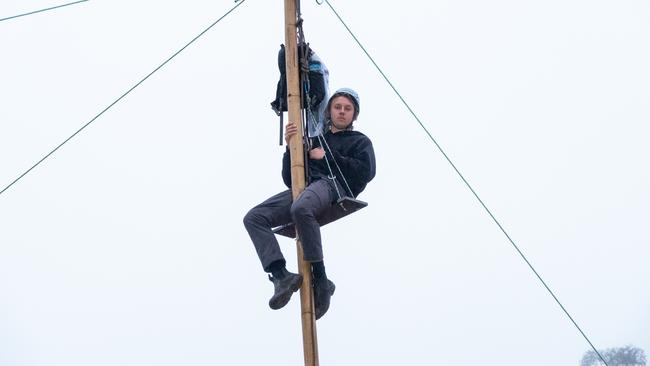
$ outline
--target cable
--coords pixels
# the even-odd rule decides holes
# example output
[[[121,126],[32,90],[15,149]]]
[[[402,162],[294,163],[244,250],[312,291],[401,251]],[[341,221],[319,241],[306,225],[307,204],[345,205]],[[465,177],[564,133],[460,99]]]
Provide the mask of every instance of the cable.
[[[334,163],[339,173],[341,178],[345,184],[347,190],[352,198],[356,198],[349,185],[330,147],[326,140],[322,129],[318,129],[317,137],[320,144],[326,151]],[[307,112],[310,117],[311,122],[312,126],[316,124],[316,121],[311,110],[310,102],[308,106]],[[331,177],[336,177],[332,170],[329,162],[329,158],[325,157],[325,160]],[[342,198],[337,185],[335,184],[336,189],[338,198],[340,199]],[[309,97],[306,98],[309,100]]]
[[[586,335],[578,325],[553,292],[545,282],[512,239],[465,178],[442,148],[434,138],[415,113],[394,86],[357,38],[332,6],[328,0],[322,0],[327,4],[335,15],[382,76],[419,124],[445,158],[462,180],[512,245],[529,267],[567,316],[591,347],[598,355],[602,361],[607,366],[607,363]]]
[[[0,22],[3,21],[16,18],[34,14],[51,10],[67,6],[89,1],[90,0],[79,0],[81,1],[77,1],[52,7],[34,11],[26,13],[8,17],[4,18],[0,18]]]
[[[228,15],[247,0],[239,0],[237,4],[194,38],[170,57],[127,91],[109,105],[103,110],[61,143],[12,182],[0,191],[0,196],[2,194],[36,167],[66,143],[78,134],[98,118],[121,100],[132,91],[184,50]]]

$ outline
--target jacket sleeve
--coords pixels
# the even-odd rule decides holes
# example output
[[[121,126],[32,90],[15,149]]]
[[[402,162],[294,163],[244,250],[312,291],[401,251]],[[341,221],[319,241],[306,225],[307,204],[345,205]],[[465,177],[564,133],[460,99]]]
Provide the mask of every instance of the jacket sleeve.
[[[288,145],[283,156],[282,165],[282,177],[285,184],[288,188],[291,188],[291,172],[290,155]]]
[[[358,141],[354,148],[349,154],[343,155],[338,151],[332,151],[333,156],[338,163],[345,176],[363,186],[372,180],[375,176],[375,159],[374,150],[370,139],[364,136],[364,138]]]

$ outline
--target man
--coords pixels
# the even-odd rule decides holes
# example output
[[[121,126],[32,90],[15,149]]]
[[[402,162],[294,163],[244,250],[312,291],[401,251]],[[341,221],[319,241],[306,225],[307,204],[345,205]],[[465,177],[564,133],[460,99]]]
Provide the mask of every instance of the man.
[[[317,221],[318,214],[333,204],[339,198],[339,194],[357,196],[375,176],[375,160],[374,151],[370,139],[361,133],[353,130],[353,123],[359,115],[360,100],[358,94],[352,89],[344,88],[336,91],[329,100],[324,116],[330,121],[330,128],[321,138],[315,140],[315,147],[309,151],[308,172],[308,183],[304,191],[293,202],[291,190],[284,191],[272,197],[250,210],[244,218],[244,224],[252,240],[265,272],[270,273],[269,278],[274,285],[274,293],[268,303],[273,310],[283,308],[302,284],[302,275],[287,271],[286,262],[271,228],[293,222],[302,242],[305,261],[310,262],[312,271],[316,320],[320,319],[328,310],[331,297],[336,289],[334,283],[328,279],[325,270],[319,225]],[[285,184],[291,189],[291,173],[288,146],[283,158],[282,174]],[[290,122],[285,129],[285,139],[288,145],[290,138],[297,133],[297,126]],[[322,139],[326,142],[325,146],[320,146]]]

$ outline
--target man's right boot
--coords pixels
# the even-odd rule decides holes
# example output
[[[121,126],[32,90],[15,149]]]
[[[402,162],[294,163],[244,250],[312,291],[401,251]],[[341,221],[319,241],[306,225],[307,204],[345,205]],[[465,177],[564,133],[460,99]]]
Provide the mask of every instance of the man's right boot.
[[[302,275],[289,272],[288,272],[281,278],[273,277],[269,275],[269,279],[274,285],[274,294],[269,301],[269,305],[271,309],[276,310],[285,306],[290,300],[292,294],[300,289],[303,279]]]

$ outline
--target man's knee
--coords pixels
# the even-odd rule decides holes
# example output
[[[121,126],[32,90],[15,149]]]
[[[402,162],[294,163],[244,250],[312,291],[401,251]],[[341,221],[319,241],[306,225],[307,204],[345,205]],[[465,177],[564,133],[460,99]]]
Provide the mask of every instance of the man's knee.
[[[244,216],[243,220],[244,226],[248,228],[248,227],[255,226],[260,224],[264,224],[267,220],[261,212],[256,208],[252,208],[254,209],[249,210],[247,214]]]
[[[314,214],[311,208],[300,201],[297,201],[292,204],[290,211],[292,217],[294,221],[298,221],[303,218],[307,217],[311,217],[315,215]]]

